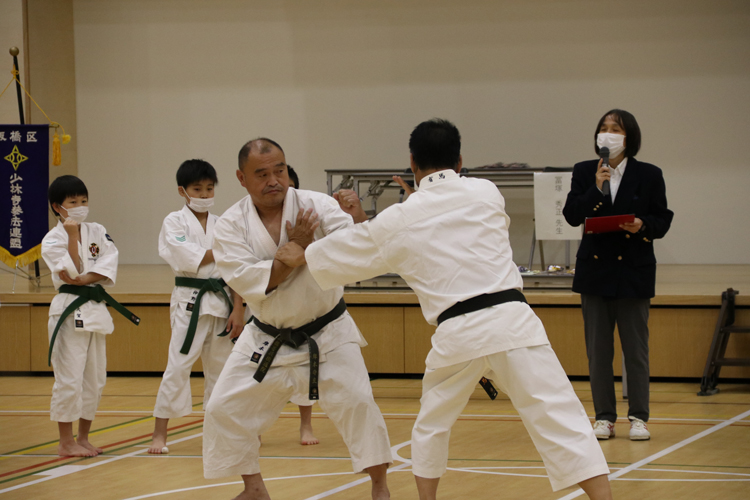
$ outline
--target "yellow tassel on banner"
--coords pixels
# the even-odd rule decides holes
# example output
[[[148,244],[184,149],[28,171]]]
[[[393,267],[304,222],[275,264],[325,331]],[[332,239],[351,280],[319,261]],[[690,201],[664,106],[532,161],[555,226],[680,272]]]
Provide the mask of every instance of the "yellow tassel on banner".
[[[71,136],[65,133],[64,127],[62,127],[58,122],[53,122],[40,106],[38,104],[23,85],[20,80],[18,70],[17,72],[14,67],[11,71],[12,77],[4,89],[0,93],[0,98],[14,81],[20,86],[29,98],[46,118],[50,122],[50,126],[55,128],[55,133],[53,139],[53,165],[58,167],[61,163],[61,142],[58,133],[58,128],[62,128],[63,133],[62,138],[62,144],[67,144],[71,141]]]
[[[9,267],[14,268],[17,266],[22,267],[33,263],[41,258],[41,244],[18,256],[14,256],[0,246],[0,261],[7,265]]]
[[[56,128],[53,139],[53,160],[52,162],[54,166],[59,166],[61,163],[61,148],[60,139]]]

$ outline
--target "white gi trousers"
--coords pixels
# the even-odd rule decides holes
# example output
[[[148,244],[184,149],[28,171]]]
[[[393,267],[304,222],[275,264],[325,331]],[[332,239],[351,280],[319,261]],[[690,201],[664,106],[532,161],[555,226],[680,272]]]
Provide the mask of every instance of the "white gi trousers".
[[[56,338],[51,358],[55,381],[52,392],[50,419],[57,422],[72,422],[80,419],[93,420],[106,382],[106,334],[87,331],[76,331],[74,327],[74,314],[70,314],[62,324]],[[60,315],[50,316],[48,323],[48,337],[50,341]]]
[[[258,436],[264,433],[276,420],[293,393],[307,394],[309,385],[309,363],[289,366],[272,366],[261,383],[252,378],[259,364],[251,362],[250,357],[236,351],[231,354],[217,383],[205,417],[203,442],[204,474],[207,479],[239,475],[252,475],[260,472]],[[383,417],[374,400],[368,374],[358,344],[346,343],[325,354],[319,373],[320,406],[334,423],[349,449],[354,471],[359,472],[372,466],[392,462],[389,438]]]
[[[304,394],[295,394],[290,397],[290,402],[296,405],[301,406],[310,406],[314,405],[315,401],[310,400],[308,396],[309,392],[305,392]]]
[[[178,314],[174,319],[169,349],[168,363],[159,388],[154,411],[154,417],[169,419],[183,417],[193,412],[190,379],[191,369],[200,356],[202,361],[204,377],[204,395],[203,404],[205,409],[220,373],[234,345],[229,336],[217,337],[226,329],[227,319],[205,314],[201,315],[198,320],[192,344],[187,355],[180,352],[187,334],[190,316],[185,314]]]
[[[549,344],[500,352],[442,368],[425,370],[420,411],[412,433],[412,468],[414,475],[426,478],[440,478],[446,471],[451,428],[463,410],[481,377],[491,379],[500,390],[507,394],[522,420],[545,465],[553,490],[557,491],[598,475],[609,474],[607,463],[585,411],[556,356]]]

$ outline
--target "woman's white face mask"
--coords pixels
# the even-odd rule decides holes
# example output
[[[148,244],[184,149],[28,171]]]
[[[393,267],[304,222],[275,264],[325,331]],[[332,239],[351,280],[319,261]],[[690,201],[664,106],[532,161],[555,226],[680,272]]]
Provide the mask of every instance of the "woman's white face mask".
[[[620,134],[608,133],[599,133],[597,136],[597,145],[600,149],[604,147],[608,148],[610,152],[608,157],[614,158],[620,155],[625,150],[625,136]]]
[[[61,207],[67,214],[66,219],[71,219],[79,224],[85,221],[87,217],[89,211],[89,207],[85,206],[78,206],[69,208]]]

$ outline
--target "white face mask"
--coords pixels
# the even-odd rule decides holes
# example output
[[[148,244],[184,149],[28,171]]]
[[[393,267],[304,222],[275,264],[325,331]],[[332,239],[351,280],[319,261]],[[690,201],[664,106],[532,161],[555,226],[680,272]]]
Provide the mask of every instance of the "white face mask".
[[[201,198],[191,198],[186,192],[185,195],[188,199],[188,206],[196,212],[201,213],[207,212],[214,204],[214,197],[205,199]]]
[[[79,206],[65,209],[67,213],[67,218],[71,219],[79,224],[85,221],[87,217],[89,210],[88,206]]]
[[[620,134],[606,133],[599,133],[597,136],[597,145],[600,149],[604,147],[608,148],[610,152],[609,157],[614,158],[621,154],[625,148],[624,142],[625,140],[625,136]]]

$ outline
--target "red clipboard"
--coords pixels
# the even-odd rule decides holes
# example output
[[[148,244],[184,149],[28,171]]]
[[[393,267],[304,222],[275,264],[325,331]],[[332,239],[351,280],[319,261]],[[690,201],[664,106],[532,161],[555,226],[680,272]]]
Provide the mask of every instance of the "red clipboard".
[[[585,226],[584,230],[585,234],[596,234],[621,231],[624,230],[618,226],[622,224],[634,222],[635,216],[634,214],[628,214],[626,215],[621,215],[597,217],[590,217],[585,219]]]

